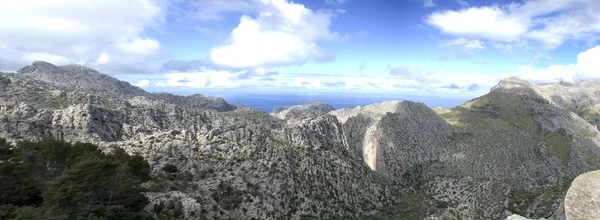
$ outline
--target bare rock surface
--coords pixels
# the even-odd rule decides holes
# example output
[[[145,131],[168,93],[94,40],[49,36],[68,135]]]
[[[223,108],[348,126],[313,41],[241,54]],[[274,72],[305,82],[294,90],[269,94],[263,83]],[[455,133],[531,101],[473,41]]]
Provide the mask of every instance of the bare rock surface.
[[[586,173],[579,176],[573,181],[565,197],[565,212],[567,220],[599,219],[600,219],[600,171],[593,171]]]
[[[306,104],[293,106],[275,107],[271,115],[280,119],[284,119],[293,117],[296,118],[304,118],[313,117],[325,114],[335,109],[331,105],[322,103],[318,101],[313,101]]]

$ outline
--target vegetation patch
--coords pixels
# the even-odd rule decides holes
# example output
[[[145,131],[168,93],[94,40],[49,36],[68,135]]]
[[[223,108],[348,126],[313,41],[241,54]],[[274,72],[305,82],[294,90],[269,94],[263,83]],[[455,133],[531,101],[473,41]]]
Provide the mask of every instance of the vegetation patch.
[[[596,137],[596,133],[590,130],[583,129],[582,131],[581,129],[581,132],[584,136],[589,137],[591,138]]]
[[[567,166],[568,164],[569,154],[571,142],[567,136],[566,135],[555,132],[549,132],[544,135],[544,139],[547,143],[552,153],[559,158],[560,161],[563,166]]]
[[[564,185],[541,188],[531,191],[511,191],[509,195],[509,205],[508,210],[516,214],[529,218],[549,218],[555,210],[554,204],[555,200],[562,198],[568,189],[568,184]]]
[[[140,185],[149,179],[150,170],[147,162],[140,156],[129,156],[120,148],[109,154],[104,154],[94,145],[81,143],[73,144],[57,141],[27,142],[19,142],[15,148],[8,145],[4,140],[0,139],[0,187],[0,219],[153,219],[152,215],[142,210],[148,203],[147,199],[142,193],[147,191]]]
[[[423,192],[419,192],[414,194],[409,194],[400,196],[400,200],[388,206],[384,207],[379,210],[378,214],[370,219],[377,220],[404,220],[423,219],[430,215],[435,214],[449,206],[446,202],[437,201],[427,194]]]

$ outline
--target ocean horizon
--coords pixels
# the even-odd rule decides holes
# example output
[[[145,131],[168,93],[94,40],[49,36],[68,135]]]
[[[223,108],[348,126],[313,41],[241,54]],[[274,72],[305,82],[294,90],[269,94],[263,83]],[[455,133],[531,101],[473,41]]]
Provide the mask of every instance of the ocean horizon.
[[[151,91],[149,92],[168,92],[173,94],[186,96],[196,94],[201,94],[213,97],[220,97],[231,104],[240,104],[262,110],[270,114],[276,106],[291,106],[305,104],[315,100],[323,103],[332,105],[333,108],[338,109],[362,106],[389,101],[410,101],[423,103],[431,108],[439,107],[450,108],[460,105],[466,101],[473,99],[468,97],[438,97],[405,93],[371,93],[361,92],[319,91],[306,90],[292,91],[253,90],[206,89],[208,90]]]

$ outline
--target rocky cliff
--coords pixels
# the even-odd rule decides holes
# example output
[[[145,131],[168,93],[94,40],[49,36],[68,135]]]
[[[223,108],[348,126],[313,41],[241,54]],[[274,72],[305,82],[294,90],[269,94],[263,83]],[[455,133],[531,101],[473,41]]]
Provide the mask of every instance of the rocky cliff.
[[[150,164],[155,178],[147,184],[150,190],[148,196],[154,205],[147,209],[156,212],[155,207],[164,207],[156,216],[196,219],[229,218],[282,219],[351,217],[372,216],[391,202],[394,189],[387,179],[371,170],[360,161],[353,159],[347,150],[341,126],[333,116],[309,117],[289,123],[255,109],[228,104],[222,99],[196,95],[183,97],[167,94],[149,94],[138,88],[83,67],[75,66],[56,66],[42,62],[36,62],[14,74],[0,74],[0,136],[12,140],[39,140],[47,138],[95,143],[108,149],[119,147],[132,154],[141,154]]]
[[[600,134],[590,112],[597,100],[590,95],[600,91],[589,85],[578,90],[579,85],[536,85],[514,78],[503,80],[488,94],[451,109],[431,109],[421,103],[394,101],[337,110],[326,104],[314,102],[299,106],[276,108],[271,115],[253,108],[229,104],[225,100],[201,95],[179,96],[168,94],[151,94],[129,84],[84,67],[74,65],[58,66],[43,62],[35,62],[14,74],[0,73],[0,137],[12,140],[38,140],[47,138],[95,143],[109,150],[116,147],[125,149],[129,154],[141,154],[151,164],[153,179],[147,185],[152,203],[147,209],[159,218],[212,219],[334,219],[338,218],[413,219],[503,219],[516,214],[530,218],[560,218],[563,199],[569,184],[579,174],[600,168]],[[585,108],[567,100],[589,93]]]

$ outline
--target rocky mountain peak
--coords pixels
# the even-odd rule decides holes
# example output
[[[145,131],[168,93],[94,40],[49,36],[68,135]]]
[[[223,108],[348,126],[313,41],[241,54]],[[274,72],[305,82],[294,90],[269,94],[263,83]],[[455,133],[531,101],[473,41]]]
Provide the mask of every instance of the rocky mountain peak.
[[[30,79],[41,81],[63,89],[69,91],[76,91],[94,94],[101,94],[116,97],[130,97],[144,95],[148,95],[145,91],[126,82],[121,81],[117,79],[101,73],[93,69],[78,65],[57,66],[47,62],[41,61],[36,61],[29,65],[17,71],[18,74]]]
[[[517,94],[524,95],[539,96],[539,92],[536,85],[530,82],[514,77],[510,77],[502,80],[495,86],[491,88],[490,92],[501,92]]]

